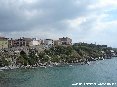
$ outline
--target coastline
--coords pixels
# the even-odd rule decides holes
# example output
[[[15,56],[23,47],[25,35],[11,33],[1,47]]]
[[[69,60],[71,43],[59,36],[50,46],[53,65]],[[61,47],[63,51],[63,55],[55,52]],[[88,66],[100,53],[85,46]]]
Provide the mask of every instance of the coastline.
[[[9,70],[20,69],[28,69],[41,68],[55,67],[63,67],[67,65],[68,66],[72,67],[74,65],[90,65],[91,62],[97,61],[101,61],[107,59],[113,59],[111,58],[106,58],[104,59],[99,59],[91,61],[87,61],[74,63],[54,63],[46,65],[42,64],[44,65],[33,66],[27,65],[28,66],[23,66],[23,65],[19,67],[17,66],[10,66],[0,67],[0,72],[5,70]]]
[[[25,68],[23,69],[31,68],[35,68],[40,67],[44,68],[48,67],[61,66],[67,65],[72,66],[72,64],[83,65],[87,64],[90,65],[90,61],[95,61],[99,60],[110,59],[117,56],[117,52],[112,50],[114,49],[109,47],[105,48],[101,47],[102,48],[98,48],[97,45],[93,46],[89,44],[85,45],[83,44],[79,44],[81,45],[76,45],[60,46],[54,46],[48,49],[44,49],[44,50],[40,52],[39,50],[35,49],[30,49],[29,47],[28,52],[27,52],[23,50],[17,51],[12,52],[12,54],[8,51],[4,49],[0,54],[1,54],[0,59],[0,71],[5,70],[10,70],[20,68]]]

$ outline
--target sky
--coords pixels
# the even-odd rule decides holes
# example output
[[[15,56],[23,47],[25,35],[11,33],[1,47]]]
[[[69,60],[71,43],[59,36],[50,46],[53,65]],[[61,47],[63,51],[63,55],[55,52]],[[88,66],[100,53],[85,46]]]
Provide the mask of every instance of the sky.
[[[60,37],[69,37],[73,39],[73,43],[80,42],[94,43],[99,44],[106,44],[109,46],[113,47],[117,47],[117,43],[116,39],[117,33],[117,0],[0,0],[0,36],[10,37],[14,38],[25,37],[36,37],[39,39],[43,38],[41,39],[48,38],[57,39]]]

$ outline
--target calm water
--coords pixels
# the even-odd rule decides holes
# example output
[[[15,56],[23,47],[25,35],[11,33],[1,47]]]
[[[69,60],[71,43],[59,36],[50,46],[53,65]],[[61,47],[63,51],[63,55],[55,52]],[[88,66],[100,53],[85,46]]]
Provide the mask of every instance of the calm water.
[[[110,59],[99,61],[93,62],[89,65],[77,65],[61,67],[54,67],[46,68],[28,69],[19,69],[15,70],[7,71],[0,72],[0,87],[117,87],[117,85],[111,86],[97,86],[91,85],[93,86],[80,85],[82,86],[77,85],[73,85],[71,84],[80,83],[90,83],[88,82],[95,83],[117,83],[117,58],[112,58],[114,59]]]

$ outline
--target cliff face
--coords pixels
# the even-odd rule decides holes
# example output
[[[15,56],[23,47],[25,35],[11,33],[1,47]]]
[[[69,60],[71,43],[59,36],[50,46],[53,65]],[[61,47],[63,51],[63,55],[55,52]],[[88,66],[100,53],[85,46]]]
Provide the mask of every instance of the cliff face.
[[[94,61],[100,59],[100,60],[106,58],[111,58],[112,56],[116,56],[116,51],[111,48],[105,47],[107,48],[101,47],[100,47],[96,45],[92,44],[94,45],[89,44],[91,45],[85,44],[85,45],[80,44],[79,46],[79,44],[77,45],[60,46],[54,46],[49,49],[45,49],[44,51],[40,51],[36,49],[30,49],[30,47],[28,53],[27,53],[24,51],[23,50],[16,54],[15,52],[13,53],[9,53],[9,51],[5,51],[5,50],[0,52],[0,66],[12,66],[10,65],[15,66],[13,65],[18,66],[19,66],[19,67],[23,65],[24,66],[30,65],[33,66],[38,66],[42,64],[49,65],[47,64],[58,63],[77,63],[81,62]]]

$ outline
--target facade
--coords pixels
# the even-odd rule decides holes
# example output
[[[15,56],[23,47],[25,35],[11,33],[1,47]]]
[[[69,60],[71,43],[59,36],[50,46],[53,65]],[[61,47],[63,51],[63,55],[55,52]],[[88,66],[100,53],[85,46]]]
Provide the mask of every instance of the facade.
[[[54,45],[57,46],[62,44],[63,43],[59,40],[54,40]]]
[[[15,43],[15,39],[14,41],[12,38],[8,40],[8,46],[9,48],[14,47],[16,42]]]
[[[31,41],[32,41],[34,40],[30,38],[26,38],[22,37],[23,38],[12,40],[14,39],[9,40],[9,47],[16,47],[29,46]]]
[[[67,37],[62,37],[64,38],[59,38],[60,42],[61,40],[62,45],[72,45],[72,39],[71,39]]]
[[[55,45],[54,44],[54,40],[50,39],[45,39],[44,41],[44,45],[51,46]]]
[[[8,38],[2,37],[0,37],[0,49],[8,48]]]
[[[33,41],[34,37],[33,39],[31,38],[23,38],[25,37],[21,38],[25,41],[25,46],[30,46],[30,42]]]
[[[14,44],[15,48],[16,47],[26,46],[26,41],[22,38],[18,39],[15,39]]]
[[[33,39],[29,44],[29,46],[37,46],[41,45],[42,41],[43,40],[39,40]]]
[[[9,48],[13,47],[17,47],[28,46],[35,46],[44,45],[44,41],[40,39],[41,40],[36,40],[36,38],[25,38],[23,37],[19,39],[15,39],[13,40],[12,38],[8,40],[8,46]]]

